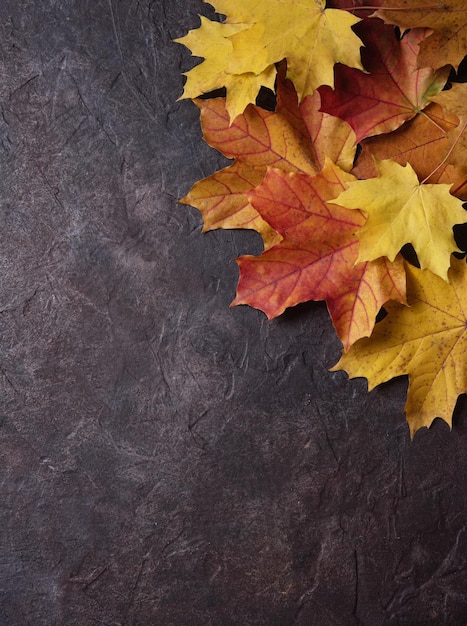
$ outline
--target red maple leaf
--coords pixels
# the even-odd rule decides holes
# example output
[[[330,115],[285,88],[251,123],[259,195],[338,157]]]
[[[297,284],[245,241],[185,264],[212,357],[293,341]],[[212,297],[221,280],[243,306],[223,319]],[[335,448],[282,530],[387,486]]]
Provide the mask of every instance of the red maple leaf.
[[[399,40],[393,27],[384,24],[381,20],[367,19],[358,24],[355,28],[366,47],[362,49],[362,62],[369,74],[341,65],[335,66],[335,89],[325,86],[319,89],[322,99],[321,110],[347,121],[354,130],[359,141],[366,137],[395,130],[407,120],[413,117],[429,103],[429,98],[439,92],[446,82],[449,72],[447,67],[435,72],[430,68],[417,69],[417,58],[419,51],[419,45],[430,33],[429,29],[414,29]]]
[[[249,195],[251,203],[263,218],[282,236],[283,240],[258,257],[249,255],[239,258],[240,276],[237,294],[233,304],[248,304],[264,311],[269,319],[277,316],[289,307],[308,300],[325,300],[337,332],[346,349],[359,338],[370,335],[379,309],[389,298],[405,303],[405,274],[400,258],[393,263],[383,259],[355,265],[358,251],[358,240],[354,233],[366,222],[360,211],[353,211],[325,202],[336,197],[354,177],[328,161],[321,173],[313,176],[270,169],[261,184]]]

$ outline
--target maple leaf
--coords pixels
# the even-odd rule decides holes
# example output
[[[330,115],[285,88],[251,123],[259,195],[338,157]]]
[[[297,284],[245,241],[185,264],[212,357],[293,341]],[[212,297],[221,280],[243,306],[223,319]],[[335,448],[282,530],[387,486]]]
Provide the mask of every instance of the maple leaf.
[[[206,57],[204,61],[185,73],[187,80],[184,87],[184,92],[181,98],[194,98],[220,87],[227,87],[227,98],[226,107],[231,120],[235,119],[246,107],[250,103],[254,103],[261,85],[274,90],[276,71],[274,64],[268,66],[258,74],[247,72],[238,77],[227,72],[226,68],[233,51],[233,46],[229,37],[250,27],[243,24],[225,24],[212,21],[200,15],[201,25],[198,29],[191,30],[186,36],[173,40],[189,48],[194,56]]]
[[[252,5],[251,0],[215,0],[227,14],[231,6],[243,6],[250,16],[252,27],[246,32],[235,34],[232,38],[234,49],[229,70],[237,72],[251,71],[258,73],[271,64],[287,58],[288,77],[294,82],[300,100],[313,93],[316,88],[324,84],[333,85],[333,67],[335,63],[341,62],[361,69],[360,54],[361,41],[350,28],[360,20],[349,13],[332,9],[325,9],[325,0],[260,0]]]
[[[410,307],[405,307],[396,303],[390,303],[385,307],[389,315],[376,326],[371,337],[357,342],[350,349],[330,371],[346,370],[351,378],[367,377],[370,389],[396,376],[408,374],[409,384],[406,410],[411,436],[422,426],[428,427],[436,417],[442,418],[451,426],[452,414],[458,395],[467,391],[467,362],[465,358],[467,347],[467,270],[465,260],[454,259],[449,272],[449,284],[427,270],[423,271],[407,264],[407,297]]]
[[[437,68],[451,63],[457,70],[459,64],[467,53],[467,28],[465,0],[444,0],[440,2],[427,2],[425,7],[419,0],[386,0],[381,8],[376,11],[374,15],[383,19],[387,23],[396,25],[403,29],[422,27],[433,29],[433,33],[422,43],[418,63],[418,67],[432,67]]]
[[[453,142],[458,137],[449,131],[455,131],[458,125],[457,117],[444,113],[441,107],[433,102],[424,110],[423,114],[417,116],[394,132],[365,139],[362,143],[362,151],[352,172],[358,178],[369,178],[377,176],[377,171],[374,156],[378,160],[392,159],[403,165],[410,163],[419,179],[432,183],[443,183],[451,185],[450,194],[467,201],[467,167],[455,167],[446,163],[442,167],[438,167],[449,152]]]
[[[300,100],[311,94],[322,84],[333,85],[333,65],[339,62],[361,69],[360,54],[361,41],[350,28],[360,20],[347,12],[334,9],[325,9],[325,0],[259,0],[252,4],[250,0],[209,0],[216,10],[227,15],[227,22],[208,27],[209,20],[203,20],[202,28],[191,31],[186,37],[176,40],[191,49],[193,53],[206,60],[189,72],[185,97],[189,97],[199,88],[199,94],[221,87],[227,87],[228,111],[232,111],[231,119],[245,108],[247,101],[251,102],[255,79],[260,84],[269,84],[271,69],[275,64],[287,58],[287,76],[293,80]],[[248,97],[243,95],[242,88],[235,86],[235,81],[248,81]],[[229,95],[229,88],[234,92]]]
[[[355,181],[332,202],[351,209],[360,209],[369,218],[357,233],[360,241],[358,261],[372,260],[384,255],[393,260],[404,244],[411,243],[416,251],[421,266],[446,279],[452,251],[459,251],[454,239],[452,228],[456,224],[464,223],[466,215],[461,201],[448,193],[451,185],[441,184],[420,184],[416,174],[409,163],[404,167],[392,160],[374,162],[378,171],[378,178]]]
[[[248,228],[256,230],[262,235],[266,249],[280,240],[280,236],[268,225],[251,205],[247,194],[262,181],[268,166],[273,166],[286,171],[306,172],[312,174],[318,173],[324,164],[326,154],[345,170],[351,170],[356,148],[355,135],[346,122],[319,111],[320,103],[319,93],[306,97],[299,108],[296,92],[292,83],[283,79],[281,71],[277,86],[277,108],[274,113],[251,105],[231,126],[223,98],[199,101],[204,137],[207,143],[230,158],[235,158],[234,164],[196,183],[188,194],[181,202],[198,208],[203,215],[204,231],[219,228]]]
[[[354,130],[358,141],[366,137],[394,130],[429,104],[429,98],[441,91],[449,75],[449,66],[436,72],[429,68],[417,69],[416,62],[420,44],[430,32],[428,29],[416,29],[406,34],[402,40],[398,39],[393,27],[386,25],[380,20],[363,20],[355,29],[365,45],[362,51],[362,63],[368,74],[340,65],[335,66],[335,86],[333,90],[328,87],[320,87],[322,102],[321,110],[341,118],[348,122]]]
[[[354,232],[364,224],[362,213],[326,204],[326,200],[334,197],[354,178],[327,160],[321,173],[315,176],[283,172],[270,168],[262,183],[250,194],[250,201],[266,221],[283,236],[283,240],[258,257],[247,255],[237,259],[240,269],[240,278],[236,297],[232,305],[248,304],[264,311],[269,318],[279,316],[286,308],[308,300],[325,300],[336,330],[346,349],[359,338],[371,334],[377,312],[387,300],[393,298],[405,302],[405,276],[401,261],[391,264],[384,259],[355,265],[359,243]]]

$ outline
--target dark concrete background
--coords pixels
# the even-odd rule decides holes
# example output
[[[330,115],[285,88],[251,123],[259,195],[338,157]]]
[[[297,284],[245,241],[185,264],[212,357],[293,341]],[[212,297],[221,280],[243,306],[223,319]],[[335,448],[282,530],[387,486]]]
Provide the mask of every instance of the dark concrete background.
[[[261,313],[245,307],[229,308],[237,281],[236,255],[261,250],[255,234],[223,232],[202,235],[199,212],[175,203],[198,180],[226,163],[201,141],[197,108],[190,102],[176,102],[182,91],[181,71],[190,68],[189,52],[170,41],[198,24],[197,13],[211,14],[199,0],[2,0],[0,7],[0,139],[1,235],[0,320],[2,341],[0,439],[0,625],[152,626],[307,625],[311,626],[467,624],[466,562],[467,403],[460,400],[452,433],[440,420],[410,442],[403,411],[407,381],[398,378],[367,395],[365,382],[326,371],[338,359],[340,348],[322,303],[302,306],[269,324]]]

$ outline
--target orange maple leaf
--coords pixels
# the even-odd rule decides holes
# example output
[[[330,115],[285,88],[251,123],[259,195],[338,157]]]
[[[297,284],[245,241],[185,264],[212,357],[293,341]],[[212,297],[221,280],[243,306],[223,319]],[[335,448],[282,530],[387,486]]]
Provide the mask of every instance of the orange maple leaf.
[[[398,39],[393,27],[386,25],[380,20],[367,19],[354,28],[365,45],[362,51],[362,62],[368,74],[342,65],[335,66],[335,86],[333,90],[325,85],[319,89],[322,100],[321,110],[336,116],[348,122],[354,130],[358,141],[366,137],[395,130],[429,104],[429,98],[441,91],[449,75],[449,67],[434,72],[431,68],[417,69],[416,63],[420,44],[431,32],[427,29],[416,29],[406,34],[402,40]]]
[[[378,174],[374,159],[383,160],[392,159],[403,165],[410,163],[420,181],[425,179],[430,183],[438,183],[451,184],[450,194],[467,201],[467,167],[455,167],[446,163],[439,169],[438,166],[448,154],[455,136],[455,130],[458,125],[458,119],[453,115],[446,114],[438,104],[431,104],[421,113],[394,132],[365,139],[362,143],[362,151],[351,173],[361,179],[374,177]]]
[[[419,0],[385,0],[383,7],[377,10],[373,15],[383,18],[386,23],[397,25],[403,29],[422,27],[431,28],[434,32],[422,43],[418,63],[418,67],[431,67],[438,68],[447,64],[452,64],[456,69],[467,52],[467,23],[466,19],[467,9],[464,0],[444,0],[424,3]]]
[[[335,328],[346,350],[357,339],[371,334],[379,308],[391,298],[405,303],[405,278],[401,258],[392,263],[384,259],[355,265],[358,252],[358,242],[355,233],[366,220],[360,212],[326,204],[326,200],[334,198],[355,178],[328,161],[321,173],[315,176],[282,172],[276,169],[269,170],[263,182],[249,195],[252,204],[269,224],[282,235],[283,240],[257,258],[250,255],[239,258],[240,276],[237,294],[233,304],[248,304],[264,311],[269,318],[279,316],[286,308],[308,300],[325,300]]]
[[[351,378],[364,377],[368,379],[369,389],[396,376],[409,374],[409,384],[406,410],[411,436],[422,426],[428,427],[436,417],[441,417],[451,426],[452,414],[458,395],[467,392],[467,362],[465,356],[467,349],[467,266],[464,260],[455,259],[449,271],[450,284],[428,271],[407,265],[407,297],[410,307],[405,307],[396,303],[390,303],[385,307],[389,313],[381,323],[377,324],[371,337],[363,339],[353,345],[348,353],[344,355],[331,371],[345,369]]]
[[[220,228],[249,228],[258,231],[262,236],[266,247],[270,247],[280,239],[276,232],[268,225],[251,205],[247,194],[261,182],[269,165],[284,170],[314,174],[319,172],[327,154],[344,169],[350,170],[353,163],[356,146],[354,133],[345,122],[319,111],[320,101],[318,92],[306,98],[299,107],[296,92],[292,83],[280,77],[277,87],[277,110],[273,112],[251,105],[231,125],[224,99],[198,100],[204,136],[207,143],[230,158],[235,158],[234,164],[195,184],[191,190],[180,202],[191,205],[199,209],[203,215],[204,231]]]

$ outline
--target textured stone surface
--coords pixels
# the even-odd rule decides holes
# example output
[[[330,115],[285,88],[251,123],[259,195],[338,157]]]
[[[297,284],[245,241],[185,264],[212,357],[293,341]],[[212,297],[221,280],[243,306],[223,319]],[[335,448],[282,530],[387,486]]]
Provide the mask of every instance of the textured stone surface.
[[[0,304],[1,359],[0,470],[0,626],[209,625],[461,625],[467,623],[466,568],[467,402],[459,401],[453,433],[439,420],[410,444],[403,409],[406,381],[398,378],[367,395],[365,383],[327,372],[339,356],[339,345],[322,304],[302,306],[269,324],[260,313],[244,307],[229,309],[238,275],[233,259],[241,253],[260,251],[254,234],[221,232],[201,235],[199,213],[175,202],[198,180],[226,163],[202,142],[196,106],[176,101],[182,91],[181,71],[190,68],[189,53],[170,41],[198,23],[197,13],[209,14],[209,6],[197,0],[3,0],[0,6],[0,121],[1,253]]]

